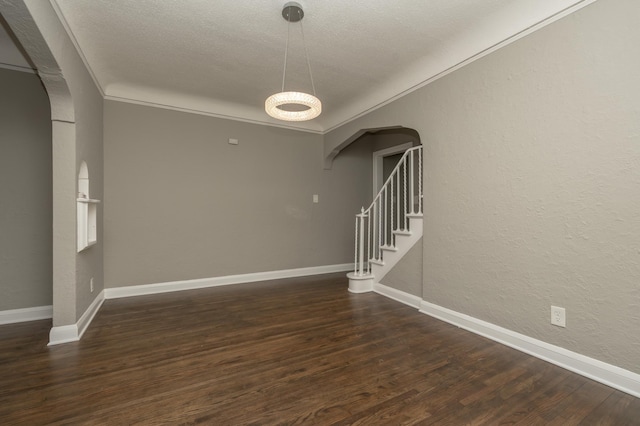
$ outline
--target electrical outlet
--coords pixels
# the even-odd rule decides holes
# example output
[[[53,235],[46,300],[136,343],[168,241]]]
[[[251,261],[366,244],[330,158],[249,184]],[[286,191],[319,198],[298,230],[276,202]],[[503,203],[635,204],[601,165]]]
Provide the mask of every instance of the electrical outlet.
[[[566,327],[566,313],[565,308],[553,306],[551,306],[551,324],[554,325],[561,327]]]
[[[94,280],[93,276],[90,280],[90,292],[93,292],[94,290]]]

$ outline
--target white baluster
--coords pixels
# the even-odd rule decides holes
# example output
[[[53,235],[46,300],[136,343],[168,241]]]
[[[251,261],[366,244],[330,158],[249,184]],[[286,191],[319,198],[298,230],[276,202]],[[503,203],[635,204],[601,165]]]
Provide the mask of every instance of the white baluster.
[[[414,184],[414,152],[415,151],[411,150],[409,155],[410,157],[410,162],[409,160],[410,168],[410,176],[409,174],[410,189],[409,194],[410,192],[410,200],[411,214],[415,214],[414,205],[414,189],[415,191]]]
[[[400,210],[401,197],[400,184],[400,177],[399,168],[397,168],[395,172],[396,172],[396,187],[397,191],[396,208],[397,212],[396,219],[397,223],[396,224],[396,230],[400,230],[400,223],[401,219]]]
[[[370,261],[371,257],[371,249],[372,245],[371,236],[371,222],[372,224],[370,209],[368,210],[369,214],[367,226],[368,230],[367,245],[367,270],[370,275],[371,272],[371,265]]]
[[[418,171],[419,175],[418,184],[418,205],[419,213],[423,213],[423,199],[422,178],[422,171],[423,167],[422,156],[422,150],[423,152],[422,146],[420,146],[418,152]]]
[[[360,216],[356,215],[355,228],[355,233],[354,231],[355,236],[354,247],[355,247],[354,258],[354,271],[357,275],[358,271],[358,247],[359,249],[358,242],[358,225],[359,217]]]
[[[372,239],[371,241],[373,258],[376,259],[377,257],[377,252],[375,248],[376,240],[376,230],[377,224],[376,226],[377,216],[375,200],[369,210],[371,215],[370,220],[372,223]]]
[[[382,261],[382,253],[381,249],[382,241],[382,204],[381,200],[378,200],[378,208],[379,212],[378,225],[378,235],[379,237],[377,246],[378,254],[378,260]]]
[[[394,215],[395,207],[393,203],[394,203],[394,193],[393,176],[390,177],[389,184],[391,189],[390,204],[390,211],[391,215],[390,222],[390,226],[391,228],[389,233],[390,235],[390,241],[391,245],[395,247],[395,244],[393,232],[395,226],[394,223]]]
[[[362,206],[361,210],[361,214],[359,216],[359,248],[360,246],[359,255],[359,275],[363,275],[364,267],[364,218],[365,214]]]
[[[403,230],[407,230],[408,229],[407,220],[407,211],[408,213],[407,206],[407,174],[406,157],[404,157],[403,167],[403,189],[404,195],[403,204],[404,210],[403,208],[404,225]]]
[[[384,208],[383,212],[384,224],[383,228],[384,232],[383,239],[383,246],[387,246],[388,245],[387,236],[388,206],[388,193],[387,188],[385,185],[382,192],[384,196],[383,195],[384,203]]]

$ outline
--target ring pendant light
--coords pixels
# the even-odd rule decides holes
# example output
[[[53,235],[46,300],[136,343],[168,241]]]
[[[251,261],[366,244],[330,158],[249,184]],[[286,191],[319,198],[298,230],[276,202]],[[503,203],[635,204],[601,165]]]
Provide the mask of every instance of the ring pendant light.
[[[270,116],[280,120],[289,121],[307,121],[319,116],[322,110],[322,106],[321,102],[315,95],[315,87],[313,79],[301,21],[304,16],[304,12],[300,4],[296,2],[289,2],[284,5],[282,12],[282,16],[288,23],[287,41],[285,51],[284,67],[282,83],[282,91],[267,98],[265,102],[265,110]],[[308,93],[292,91],[284,91],[286,75],[287,62],[291,23],[300,22],[303,44],[313,92],[313,95]]]

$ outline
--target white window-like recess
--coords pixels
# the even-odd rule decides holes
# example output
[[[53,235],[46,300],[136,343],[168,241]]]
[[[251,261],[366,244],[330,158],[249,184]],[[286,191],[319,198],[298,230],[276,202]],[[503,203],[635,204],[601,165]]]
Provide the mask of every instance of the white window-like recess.
[[[97,206],[101,201],[91,198],[89,192],[89,176],[87,164],[83,161],[81,164],[78,176],[77,218],[77,252],[82,251],[97,243]]]

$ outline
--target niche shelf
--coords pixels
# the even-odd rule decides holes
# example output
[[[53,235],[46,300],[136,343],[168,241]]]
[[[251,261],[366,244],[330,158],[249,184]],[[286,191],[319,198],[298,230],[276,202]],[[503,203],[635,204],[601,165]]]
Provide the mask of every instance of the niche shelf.
[[[77,251],[80,252],[97,243],[97,206],[101,200],[89,198],[89,177],[87,164],[83,161],[81,165],[78,177],[77,219]]]

